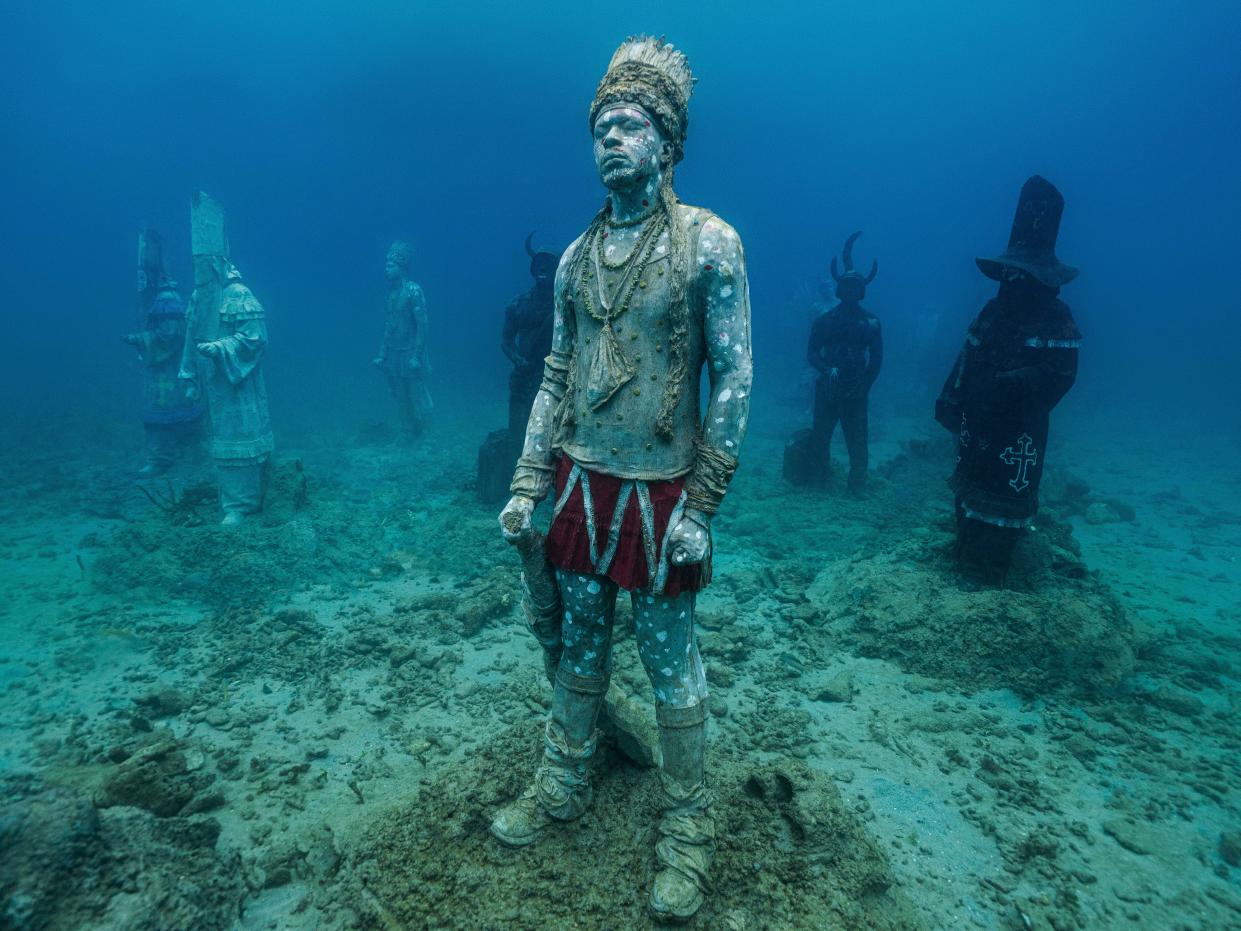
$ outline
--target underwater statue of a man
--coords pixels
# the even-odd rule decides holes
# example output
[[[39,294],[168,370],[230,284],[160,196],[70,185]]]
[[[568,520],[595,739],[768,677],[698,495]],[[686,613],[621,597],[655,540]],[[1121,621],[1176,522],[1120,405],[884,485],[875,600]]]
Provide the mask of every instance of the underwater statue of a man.
[[[512,364],[509,385],[509,409],[508,432],[515,451],[519,453],[523,443],[528,416],[541,383],[545,358],[551,349],[554,313],[553,289],[558,260],[554,253],[533,249],[531,233],[524,244],[530,259],[530,273],[533,279],[532,286],[508,305],[505,312],[501,343],[502,351]]]
[[[1061,263],[1054,252],[1065,201],[1059,191],[1042,177],[1032,176],[1022,188],[1007,250],[1002,256],[975,260],[984,275],[999,282],[999,290],[970,325],[963,347],[936,403],[935,419],[958,437],[956,468],[949,484],[955,494],[958,556],[964,570],[985,582],[1003,582],[1020,535],[1029,527],[1038,509],[1038,493],[1046,457],[1050,412],[1075,383],[1082,336],[1067,305],[1058,298],[1060,288],[1075,278],[1079,269]]]
[[[812,429],[809,439],[809,451],[816,467],[826,473],[829,463],[831,438],[837,424],[842,428],[849,458],[848,489],[853,494],[865,493],[868,464],[868,395],[880,372],[883,356],[882,330],[878,318],[861,305],[867,287],[877,275],[877,262],[873,262],[869,273],[865,276],[855,269],[852,254],[853,244],[862,233],[856,232],[846,240],[843,250],[843,273],[839,272],[835,256],[830,263],[838,304],[816,318],[812,325],[808,343],[808,361],[817,374]]]
[[[508,304],[505,310],[501,338],[501,349],[512,365],[509,381],[508,416],[507,429],[491,433],[479,451],[478,474],[479,492],[485,502],[501,501],[507,495],[514,464],[522,450],[529,413],[542,381],[544,360],[551,348],[554,311],[553,287],[558,261],[554,253],[534,249],[532,232],[525,241],[525,249],[530,259],[531,287]]]
[[[191,230],[195,285],[191,298],[179,377],[188,382],[190,394],[205,396],[211,431],[210,453],[215,463],[224,525],[234,525],[262,508],[271,454],[274,448],[262,362],[268,345],[264,310],[230,259],[223,206],[201,191],[194,196],[191,211]]]
[[[426,382],[429,372],[427,349],[427,316],[425,299],[421,287],[409,278],[409,267],[413,252],[406,242],[394,241],[386,254],[384,273],[389,288],[386,303],[385,327],[380,350],[373,362],[384,374],[397,406],[403,432],[407,441],[417,439],[425,429],[431,406],[431,401]]]
[[[578,818],[591,801],[589,763],[595,750],[595,722],[610,673],[614,610],[619,589],[630,591],[638,652],[653,689],[660,734],[663,814],[658,826],[657,874],[647,904],[658,920],[686,920],[703,902],[716,845],[705,775],[707,684],[695,636],[695,597],[710,578],[711,522],[735,470],[749,412],[752,371],[748,288],[742,242],[731,227],[708,210],[682,205],[673,193],[673,169],[682,157],[693,79],[685,55],[660,39],[638,36],[622,43],[597,89],[590,113],[596,165],[609,196],[585,232],[564,253],[556,275],[554,336],[501,523],[505,536],[520,547],[529,545],[534,506],[551,492],[554,506],[544,552],[555,577],[526,568],[526,599],[531,625],[555,670],[552,709],[545,733],[543,760],[525,794],[495,815],[491,832],[513,847],[532,843],[550,823]],[[711,381],[705,420],[700,415],[699,382],[705,364]]]
[[[167,471],[177,457],[197,442],[202,411],[200,401],[187,395],[184,382],[178,379],[186,329],[186,306],[177,290],[177,283],[167,275],[162,254],[161,238],[155,230],[144,228],[139,235],[137,282],[138,303],[143,322],[141,330],[122,337],[123,342],[136,348],[143,365],[143,403],[142,416],[146,437],[146,462],[138,471],[139,477],[155,477]]]

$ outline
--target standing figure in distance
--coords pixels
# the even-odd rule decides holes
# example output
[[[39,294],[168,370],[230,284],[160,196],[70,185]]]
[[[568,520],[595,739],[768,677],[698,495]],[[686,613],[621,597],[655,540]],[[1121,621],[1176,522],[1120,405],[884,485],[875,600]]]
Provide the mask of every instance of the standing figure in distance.
[[[505,311],[501,342],[502,351],[512,364],[509,385],[507,429],[492,432],[479,450],[478,485],[482,500],[489,503],[502,500],[507,493],[514,465],[522,449],[528,417],[542,379],[544,360],[551,348],[554,310],[553,288],[558,259],[554,253],[534,250],[532,233],[525,239],[525,249],[530,258],[530,272],[535,282],[528,290],[510,302]]]
[[[1078,275],[1078,269],[1061,263],[1054,252],[1065,200],[1051,183],[1036,174],[1022,188],[1007,251],[999,257],[975,260],[984,275],[999,282],[999,291],[969,326],[966,341],[936,403],[935,419],[958,437],[957,465],[949,483],[955,495],[958,556],[965,571],[979,581],[1003,583],[1018,539],[1037,513],[1039,487],[1045,462],[1050,412],[1072,386],[1076,378],[1081,335],[1068,306],[1058,298],[1060,288]]]
[[[595,747],[595,723],[609,679],[615,603],[620,589],[631,593],[638,653],[653,688],[660,734],[663,815],[658,826],[657,871],[647,906],[656,920],[687,920],[702,905],[716,845],[705,774],[707,684],[694,630],[696,594],[710,578],[711,524],[736,467],[749,412],[752,371],[748,288],[742,244],[734,229],[710,211],[681,204],[672,189],[673,169],[682,157],[693,78],[684,54],[662,40],[638,36],[621,44],[598,88],[589,114],[597,171],[609,193],[603,207],[561,259],[556,280],[553,342],[511,487],[513,496],[501,514],[502,532],[521,549],[531,537],[531,511],[550,491],[554,505],[545,551],[550,570],[540,575],[526,559],[526,592],[533,630],[557,669],[542,761],[527,792],[495,816],[491,833],[513,847],[532,843],[550,823],[578,818],[591,801],[589,766]],[[704,364],[711,384],[705,419],[700,415],[699,384]]]
[[[246,515],[261,511],[273,442],[262,363],[268,343],[264,309],[243,281],[240,271],[230,262],[224,210],[219,203],[202,191],[194,195],[190,217],[195,286],[191,299],[179,377],[187,381],[191,395],[205,395],[211,430],[210,453],[215,462],[225,525],[240,524]]]
[[[812,325],[808,345],[808,361],[818,374],[815,387],[814,416],[810,444],[813,460],[825,478],[829,467],[831,438],[837,423],[841,425],[849,457],[848,490],[857,496],[865,493],[868,464],[868,396],[882,366],[883,344],[879,320],[861,305],[867,287],[877,276],[877,261],[873,262],[871,272],[865,276],[854,269],[852,250],[860,231],[848,237],[843,248],[844,274],[838,273],[836,258],[831,260],[831,273],[836,285],[835,295],[839,303],[816,319]]]
[[[412,255],[411,247],[404,241],[394,241],[386,254],[384,273],[389,285],[386,307],[385,328],[379,354],[373,361],[385,375],[398,408],[405,440],[415,440],[425,429],[431,408],[431,401],[426,382],[429,372],[426,337],[427,325],[426,304],[422,289],[408,277],[408,269]]]
[[[530,271],[534,284],[506,307],[502,337],[502,351],[512,364],[509,386],[509,409],[508,432],[514,463],[521,450],[530,411],[541,382],[545,358],[550,351],[552,342],[554,307],[553,287],[558,261],[557,256],[551,252],[534,250],[532,232],[525,242],[525,249],[530,258]]]
[[[186,328],[186,306],[177,290],[177,283],[166,274],[162,253],[161,238],[155,230],[144,228],[139,237],[138,296],[139,310],[144,318],[143,330],[122,337],[123,342],[136,348],[143,365],[143,419],[146,435],[147,461],[138,471],[139,477],[154,477],[166,472],[178,456],[197,441],[202,410],[199,402],[187,396],[185,383],[178,378]]]

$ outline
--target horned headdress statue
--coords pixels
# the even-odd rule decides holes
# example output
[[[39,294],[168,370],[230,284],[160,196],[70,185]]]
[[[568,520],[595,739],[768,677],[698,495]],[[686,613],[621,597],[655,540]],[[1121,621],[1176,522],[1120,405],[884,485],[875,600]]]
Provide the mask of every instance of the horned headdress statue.
[[[832,276],[837,285],[837,297],[844,300],[846,296],[841,293],[842,289],[854,299],[859,300],[865,296],[865,288],[875,279],[878,269],[877,260],[873,260],[869,275],[864,276],[855,269],[852,253],[854,242],[861,236],[861,230],[850,235],[845,242],[842,253],[844,270],[843,274],[839,273],[836,258],[832,258],[830,268]]]
[[[549,280],[554,277],[559,260],[556,254],[543,250],[536,250],[534,243],[534,230],[526,238],[524,243],[526,251],[531,260],[530,267],[530,272],[533,277],[540,280]]]

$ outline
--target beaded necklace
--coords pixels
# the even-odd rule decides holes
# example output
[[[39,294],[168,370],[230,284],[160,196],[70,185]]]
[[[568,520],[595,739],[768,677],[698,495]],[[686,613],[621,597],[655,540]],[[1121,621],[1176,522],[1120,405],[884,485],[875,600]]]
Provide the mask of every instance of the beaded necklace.
[[[604,224],[598,224],[594,232],[593,243],[586,244],[587,251],[593,254],[593,270],[591,261],[581,263],[580,291],[584,308],[590,316],[607,327],[628,309],[637,286],[653,257],[654,246],[667,226],[666,216],[662,215],[652,218],[625,259],[615,263],[609,262],[603,250]],[[622,298],[618,307],[616,303],[607,299],[601,266],[613,271],[625,269],[615,295]],[[595,308],[592,293],[592,279],[597,280],[599,297],[602,313]]]
[[[610,209],[606,219],[606,223],[610,229],[618,229],[629,228],[640,224],[653,215],[661,209],[661,204],[657,204],[638,216],[633,217],[627,220],[619,220],[614,218],[611,214]]]

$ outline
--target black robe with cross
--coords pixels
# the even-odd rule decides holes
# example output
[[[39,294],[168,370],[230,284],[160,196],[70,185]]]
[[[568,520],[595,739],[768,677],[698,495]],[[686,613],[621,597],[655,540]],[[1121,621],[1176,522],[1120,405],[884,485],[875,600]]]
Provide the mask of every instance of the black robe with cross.
[[[958,457],[950,485],[968,517],[1001,526],[1026,527],[1038,510],[1038,491],[1044,467],[1050,412],[1075,382],[1081,336],[1069,308],[1048,288],[1001,295],[989,302],[968,329],[966,341],[936,403],[936,420],[958,436]]]

